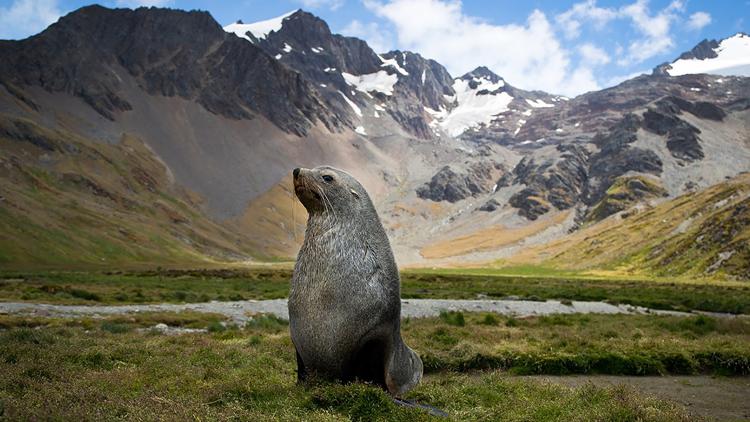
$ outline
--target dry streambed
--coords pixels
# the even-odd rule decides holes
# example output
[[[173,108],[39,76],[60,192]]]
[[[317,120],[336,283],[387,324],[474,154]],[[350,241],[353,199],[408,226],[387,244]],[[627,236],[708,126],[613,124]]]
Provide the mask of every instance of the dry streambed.
[[[682,316],[695,315],[687,312],[660,310],[628,305],[617,305],[601,302],[566,301],[486,300],[410,299],[402,301],[402,318],[420,318],[437,316],[443,311],[490,312],[502,315],[519,317],[561,314],[644,314]],[[15,302],[0,302],[0,313],[42,316],[67,317],[86,316],[94,317],[144,312],[175,312],[190,311],[223,314],[238,325],[243,325],[256,314],[270,314],[283,319],[288,319],[287,302],[284,298],[273,300],[257,300],[176,304],[110,305],[61,305]],[[729,314],[712,313],[711,316],[734,316]]]

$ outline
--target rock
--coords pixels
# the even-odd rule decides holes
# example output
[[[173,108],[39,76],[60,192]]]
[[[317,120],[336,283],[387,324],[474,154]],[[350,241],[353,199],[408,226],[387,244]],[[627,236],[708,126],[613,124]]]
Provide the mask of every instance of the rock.
[[[510,184],[524,184],[528,187],[511,196],[509,203],[519,209],[519,214],[532,220],[554,207],[560,210],[571,208],[578,202],[588,180],[588,163],[589,153],[584,146],[573,144],[559,145],[555,148],[560,154],[558,158],[545,160],[537,163],[535,159],[523,158],[513,171],[513,179],[505,176],[498,181],[498,186],[506,186]]]
[[[667,96],[656,102],[656,109],[660,112],[669,115],[674,115],[679,114],[683,111],[689,112],[699,118],[717,121],[722,121],[727,116],[723,109],[717,105],[706,101],[691,102],[676,96]]]
[[[498,201],[493,198],[493,199],[488,200],[488,201],[478,208],[479,211],[490,212],[497,210],[501,205]]]
[[[509,203],[514,207],[518,209],[520,215],[530,220],[535,220],[540,216],[546,213],[552,209],[551,204],[542,197],[542,193],[530,188],[526,188],[511,197]]]
[[[468,165],[465,171],[459,173],[450,166],[445,166],[433,176],[429,182],[417,189],[417,196],[423,199],[429,199],[437,202],[442,201],[447,201],[453,203],[481,193],[486,193],[491,190],[495,167],[494,162],[478,162]]]
[[[698,134],[699,130],[691,125],[687,124],[671,130],[668,135],[667,146],[670,152],[674,157],[684,161],[690,162],[703,159],[705,155],[699,141]]]
[[[666,114],[650,109],[644,113],[644,128],[654,133],[667,136],[667,146],[673,156],[681,160],[690,162],[704,158],[704,154],[697,135],[701,132],[699,129],[672,114]],[[678,103],[672,100],[660,103],[659,108],[668,112],[672,112]],[[704,106],[700,109],[710,114],[716,112],[716,109]],[[692,110],[696,109],[692,103],[686,102],[688,107]],[[682,104],[678,107],[684,106],[686,104]]]
[[[642,122],[635,114],[627,114],[607,132],[597,134],[594,139],[594,143],[600,147],[600,151],[592,156],[590,160],[589,175],[583,202],[588,205],[593,205],[597,203],[604,197],[605,193],[617,178],[629,172],[635,172],[651,174],[658,176],[662,173],[663,163],[656,153],[650,150],[630,146],[637,138],[636,133]],[[661,113],[653,112],[651,123],[656,129],[660,130],[664,124]]]

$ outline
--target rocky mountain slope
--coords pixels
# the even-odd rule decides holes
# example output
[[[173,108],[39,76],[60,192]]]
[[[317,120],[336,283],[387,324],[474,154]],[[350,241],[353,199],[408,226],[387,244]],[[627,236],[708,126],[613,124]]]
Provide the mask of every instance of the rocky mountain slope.
[[[733,64],[748,37],[741,34],[719,42],[705,42],[673,63],[614,87],[572,98],[516,88],[484,66],[455,78],[440,64],[410,51],[375,52],[362,40],[332,33],[324,21],[301,10],[262,22],[219,25],[206,13],[150,8],[131,10],[88,6],[69,14],[40,34],[22,41],[0,41],[0,115],[8,128],[27,121],[27,133],[54,133],[100,153],[104,164],[76,169],[73,177],[49,163],[82,160],[68,148],[45,149],[45,138],[8,129],[2,149],[7,163],[24,163],[24,168],[6,165],[1,196],[15,198],[38,185],[23,174],[39,172],[65,195],[52,195],[12,215],[18,228],[52,217],[27,212],[36,207],[63,208],[68,198],[93,194],[113,214],[100,229],[105,239],[119,227],[131,227],[138,219],[123,200],[110,200],[108,195],[147,204],[154,192],[140,194],[121,174],[124,155],[137,139],[145,161],[154,162],[145,173],[160,183],[155,194],[173,197],[202,229],[200,236],[179,231],[195,224],[138,226],[139,245],[147,248],[151,231],[179,243],[174,249],[223,260],[293,256],[302,238],[304,214],[290,192],[288,173],[293,167],[331,164],[351,171],[371,192],[402,265],[449,265],[486,262],[510,258],[641,209],[685,195],[698,194],[750,168],[750,78],[732,75],[744,68]],[[685,60],[719,60],[723,75],[675,74]],[[41,255],[7,248],[6,262]],[[54,249],[74,247],[54,236],[38,235]],[[2,242],[10,244],[23,233],[11,229]],[[72,207],[68,216],[95,212]],[[12,211],[7,202],[0,204],[6,214]],[[139,257],[160,257],[156,250]]]

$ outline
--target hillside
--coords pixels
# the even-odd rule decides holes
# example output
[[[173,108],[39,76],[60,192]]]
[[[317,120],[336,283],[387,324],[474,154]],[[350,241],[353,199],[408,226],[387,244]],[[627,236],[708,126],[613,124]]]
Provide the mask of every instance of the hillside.
[[[43,128],[31,121],[0,114],[0,148],[3,152],[0,162],[0,265],[5,268],[30,268],[125,267],[129,268],[160,263],[165,266],[192,263],[221,262],[250,259],[251,244],[246,239],[232,233],[231,228],[208,219],[201,211],[198,198],[186,190],[175,187],[169,170],[140,139],[125,134],[115,146],[86,139],[61,129],[53,130]]]
[[[640,204],[595,223],[587,224],[576,232],[541,246],[530,248],[507,260],[510,263],[531,263],[560,268],[582,270],[601,270],[617,274],[672,277],[681,275],[697,278],[704,277],[750,279],[750,173],[745,174],[703,190],[690,193],[656,204]]]

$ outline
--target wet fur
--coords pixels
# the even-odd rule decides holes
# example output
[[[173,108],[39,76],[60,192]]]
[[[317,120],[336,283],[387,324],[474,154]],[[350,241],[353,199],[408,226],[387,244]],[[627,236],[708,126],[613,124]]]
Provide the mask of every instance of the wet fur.
[[[418,355],[403,343],[400,333],[400,279],[388,238],[368,195],[358,181],[345,172],[329,167],[319,167],[312,169],[301,169],[295,180],[295,193],[308,211],[309,216],[303,244],[299,252],[292,279],[289,306],[291,336],[297,352],[298,376],[301,381],[314,377],[344,381],[360,380],[377,384],[396,396],[406,393],[420,381],[422,374],[422,362]],[[332,177],[333,181],[324,181],[323,176]]]

